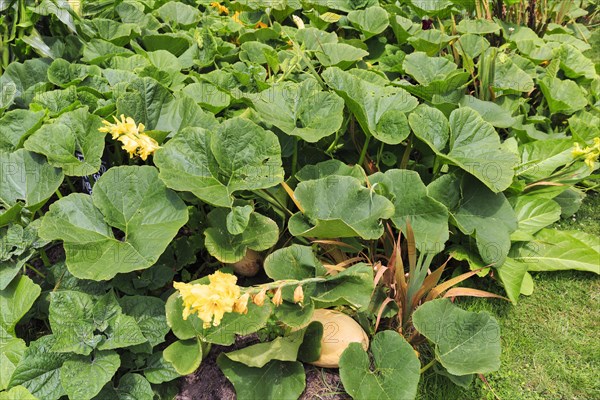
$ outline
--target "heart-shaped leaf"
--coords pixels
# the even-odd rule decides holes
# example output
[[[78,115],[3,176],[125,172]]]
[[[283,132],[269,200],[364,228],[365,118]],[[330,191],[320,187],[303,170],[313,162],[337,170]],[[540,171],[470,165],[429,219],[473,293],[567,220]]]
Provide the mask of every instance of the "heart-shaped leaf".
[[[487,373],[495,371],[500,367],[500,329],[498,323],[492,316],[485,312],[476,313],[463,310],[452,304],[449,299],[439,299],[424,303],[413,313],[413,323],[416,329],[435,344],[435,352],[436,358],[451,374],[461,376],[476,373]]]
[[[294,193],[297,200],[304,211],[296,214],[289,220],[289,230],[295,236],[303,236],[325,238],[348,237],[361,237],[365,239],[378,239],[383,233],[383,227],[380,220],[392,217],[394,210],[393,204],[384,197],[361,185],[361,181],[349,176],[329,176],[321,179],[300,182]]]
[[[410,124],[418,136],[423,137],[425,142],[443,159],[475,176],[493,191],[497,193],[506,189],[513,182],[514,170],[518,160],[517,156],[501,146],[499,135],[491,124],[483,120],[476,111],[468,107],[464,107],[453,111],[450,116],[449,126],[450,130],[449,143],[449,150],[446,154],[441,147],[444,141],[436,141],[433,134],[423,134],[423,128],[431,118],[435,118],[435,129],[439,130],[441,134],[445,136],[446,125],[442,122],[439,113],[423,108],[410,115]]]
[[[167,347],[163,352],[163,356],[166,361],[172,364],[175,370],[181,375],[185,375],[193,373],[200,365],[203,355],[203,350],[200,341],[196,339],[192,339],[188,340],[178,340]]]
[[[0,291],[0,327],[10,334],[14,334],[16,325],[19,321],[30,309],[41,292],[41,288],[25,275],[21,275],[10,283],[4,290]]]
[[[95,353],[93,359],[85,356],[78,356],[65,361],[61,369],[60,375],[62,385],[69,398],[87,400],[91,399],[99,393],[104,385],[111,380],[121,363],[120,356],[114,351],[104,351]]]
[[[279,128],[289,135],[297,136],[308,142],[316,142],[322,138],[331,135],[341,128],[343,117],[344,101],[334,93],[322,91],[318,83],[312,79],[308,79],[300,83],[288,82],[278,84],[252,97],[252,101],[262,120]]]
[[[394,204],[395,211],[391,219],[395,226],[405,232],[408,220],[414,232],[417,249],[421,252],[437,253],[443,250],[444,244],[448,239],[449,235],[448,226],[448,211],[444,205],[428,195],[427,190],[417,172],[405,170],[390,170],[385,173],[378,173],[370,176],[369,180],[372,185],[381,184],[385,187],[386,193]]]
[[[160,177],[170,188],[192,192],[201,199],[216,206],[227,207],[232,206],[233,196],[236,191],[269,188],[283,181],[283,170],[281,166],[281,151],[278,139],[272,132],[263,129],[251,121],[237,117],[228,120],[219,126],[216,132],[212,133],[200,128],[189,129],[174,138],[157,151],[154,160],[160,171]]]
[[[266,400],[297,399],[303,391],[305,387],[305,375],[302,363],[296,361],[294,362],[273,360],[261,368],[250,367],[240,363],[231,360],[225,354],[221,354],[217,359],[217,363],[225,375],[232,383],[236,391],[237,398],[241,400]]]
[[[45,113],[42,111],[35,112],[30,110],[16,109],[5,114],[0,120],[0,150],[13,151],[22,146],[25,139],[29,136],[41,126]]]
[[[0,185],[0,226],[6,224],[17,217],[22,207],[18,200],[24,201],[26,207],[33,211],[42,206],[58,188],[63,180],[64,176],[61,170],[53,167],[46,162],[42,156],[21,149],[11,153],[0,151],[0,172],[2,176],[2,185]]]
[[[228,209],[218,208],[210,212],[208,216],[208,220],[211,226],[205,230],[205,245],[210,254],[222,262],[231,263],[237,262],[245,256],[247,249],[251,249],[257,251],[265,250],[275,245],[279,237],[279,230],[276,223],[271,219],[253,211],[249,216],[246,228],[239,234],[233,234],[228,230],[227,223]]]
[[[347,106],[356,118],[364,132],[387,144],[399,144],[409,135],[410,131],[405,113],[414,109],[418,104],[417,100],[402,88],[389,86],[384,86],[374,82],[374,77],[369,80],[363,79],[369,75],[360,77],[358,73],[345,72],[337,68],[328,68],[322,75],[328,85],[339,95],[343,98]]]
[[[89,113],[87,106],[61,115],[51,123],[43,126],[26,140],[24,146],[28,150],[45,155],[52,166],[62,168],[65,174],[71,176],[85,176],[97,172],[100,167],[102,154],[104,150],[104,136],[97,131],[102,125],[100,118]],[[76,155],[76,151],[84,157],[81,161]]]
[[[414,350],[406,340],[395,331],[386,330],[375,335],[371,343],[372,362],[360,343],[351,343],[343,353],[340,359],[340,376],[345,389],[355,400],[383,399],[412,399],[416,397],[418,383],[420,378],[420,364]]]
[[[67,394],[61,383],[61,371],[64,361],[74,357],[70,354],[58,353],[51,351],[54,343],[54,337],[51,335],[46,335],[30,343],[22,358],[14,371],[8,386],[10,388],[18,386],[23,386],[39,399],[57,400]]]
[[[158,171],[152,167],[123,166],[109,169],[95,184],[92,196],[76,193],[67,196],[52,204],[49,211],[44,217],[40,231],[40,236],[48,240],[63,240],[66,254],[66,264],[73,275],[81,279],[104,280],[110,279],[117,274],[147,268],[154,264],[178,231],[188,220],[187,208],[181,199],[158,179]],[[123,235],[122,241],[113,234],[113,228],[120,230]]]

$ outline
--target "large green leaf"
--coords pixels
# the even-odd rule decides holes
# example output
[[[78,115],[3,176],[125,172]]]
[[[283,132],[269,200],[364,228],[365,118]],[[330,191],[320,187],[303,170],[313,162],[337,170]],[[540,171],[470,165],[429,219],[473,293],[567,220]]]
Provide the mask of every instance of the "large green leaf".
[[[10,283],[4,290],[0,291],[0,327],[10,334],[14,334],[16,325],[19,321],[30,309],[41,292],[41,288],[25,275],[21,275]]]
[[[388,400],[397,399],[412,399],[416,397],[418,383],[420,378],[420,363],[411,345],[400,335],[396,331],[386,330],[375,335],[371,343],[372,362],[360,343],[351,343],[343,353],[340,359],[340,376],[345,390],[356,400],[384,399]]]
[[[100,118],[89,113],[86,107],[60,115],[53,123],[44,125],[26,140],[24,145],[27,150],[45,155],[52,166],[62,168],[66,175],[75,176],[83,176],[93,174],[99,170],[104,149],[104,136],[97,131],[102,125]],[[77,152],[84,156],[82,161],[75,154]]]
[[[73,399],[90,400],[99,393],[104,385],[111,380],[121,363],[119,355],[114,351],[102,351],[94,354],[93,359],[83,356],[78,356],[65,361],[61,369],[60,376],[62,385],[69,398]]]
[[[443,49],[453,40],[457,38],[457,36],[450,36],[437,29],[430,29],[426,30],[416,30],[413,35],[409,37],[407,41],[412,45],[417,52],[425,52],[427,55],[432,56],[438,54]]]
[[[562,231],[554,229],[543,229],[535,235],[535,241],[517,244],[512,251],[516,260],[527,265],[529,271],[544,271],[575,270],[586,271],[600,274],[600,243],[596,236],[584,232],[574,231]]]
[[[171,140],[156,153],[155,162],[160,170],[160,177],[168,186],[176,190],[190,191],[202,200],[217,206],[228,207],[232,205],[234,192],[244,190],[253,190],[271,187],[283,181],[283,170],[281,166],[281,150],[277,137],[271,132],[263,129],[251,121],[241,118],[232,118],[223,123],[214,133],[198,128],[186,130]]]
[[[514,204],[514,208],[518,222],[518,229],[511,234],[511,240],[516,241],[520,240],[527,241],[533,239],[531,235],[559,220],[561,213],[561,208],[558,203],[551,199],[540,198],[531,196],[519,196]]]
[[[172,135],[187,127],[200,127],[208,129],[213,129],[218,125],[212,113],[205,112],[192,98],[186,96],[174,97],[168,89],[152,78],[146,77],[136,79],[127,86],[127,91],[118,97],[116,103],[118,115],[124,114],[145,125],[146,129],[153,130],[165,131]]]
[[[500,329],[496,320],[489,314],[485,312],[476,313],[463,310],[454,305],[447,299],[439,299],[424,303],[413,313],[413,324],[417,330],[435,344],[435,357],[451,374],[461,376],[474,373],[488,373],[497,370],[500,366]]]
[[[83,64],[77,64],[71,63],[64,59],[58,58],[53,61],[48,70],[48,80],[55,85],[63,88],[72,85],[79,84],[86,78],[91,75],[100,75],[102,71],[98,66],[90,66]]]
[[[553,139],[539,140],[524,144],[519,147],[519,151],[521,159],[520,164],[517,169],[517,176],[525,179],[528,181],[534,181],[541,180],[548,177],[557,169],[569,163],[573,160],[573,143],[571,139],[567,138],[563,139]]]
[[[318,276],[322,276],[326,274],[326,270],[315,255],[312,247],[294,244],[290,246],[276,250],[267,257],[264,262],[264,268],[267,275],[274,280],[295,279],[300,280]]]
[[[312,300],[317,308],[325,308],[340,305],[349,305],[357,309],[366,309],[369,304],[371,296],[374,290],[373,283],[373,269],[371,265],[362,263],[358,263],[329,278],[325,282],[320,282],[315,286],[314,291],[306,290],[305,296],[310,296]]]
[[[163,356],[166,362],[171,363],[177,373],[181,375],[191,374],[199,367],[203,357],[203,349],[199,340],[195,339],[176,341],[163,350]]]
[[[22,63],[17,62],[13,62],[8,65],[0,77],[0,85],[3,93],[5,88],[10,92],[14,92],[14,101],[18,108],[28,108],[28,104],[37,93],[36,91],[40,88],[39,84],[43,82],[47,82],[47,72],[49,63],[47,59],[34,58],[27,60]]]
[[[155,14],[161,19],[167,23],[179,24],[185,26],[197,23],[201,17],[200,11],[195,7],[179,2],[167,2],[155,11]]]
[[[506,189],[512,182],[514,174],[514,168],[517,163],[517,156],[502,147],[498,134],[490,123],[484,121],[476,111],[468,107],[464,107],[451,112],[449,124],[450,130],[448,154],[443,152],[443,148],[439,147],[444,141],[435,142],[435,135],[424,133],[423,128],[418,126],[431,119],[435,121],[434,129],[444,136],[446,127],[438,113],[427,109],[422,109],[413,117],[411,113],[411,125],[419,135],[441,158],[449,163],[457,166],[476,177],[493,191],[497,193]]]
[[[479,253],[483,261],[488,264],[501,265],[510,249],[510,236],[517,228],[517,221],[515,213],[503,193],[494,193],[473,178],[465,176],[461,185],[462,195],[458,204],[450,209],[456,224],[463,233],[470,235],[474,235]]]
[[[574,79],[576,78],[583,77],[587,79],[593,79],[597,76],[594,64],[590,59],[585,56],[575,47],[567,43],[562,43],[560,47],[554,51],[554,55],[560,59],[560,67],[564,72],[566,77]]]
[[[231,96],[225,92],[220,90],[217,86],[205,81],[202,81],[186,85],[181,91],[191,98],[202,107],[214,113],[218,113],[219,112],[230,104]]]
[[[231,263],[237,262],[245,256],[247,249],[251,249],[257,251],[265,250],[275,245],[279,237],[279,230],[276,223],[269,218],[253,211],[250,215],[248,225],[241,234],[231,234],[227,228],[226,222],[228,213],[227,209],[222,208],[218,208],[211,211],[208,216],[210,227],[204,231],[205,237],[205,245],[210,254],[222,262]]]
[[[64,177],[62,171],[49,165],[42,156],[26,151],[23,148],[11,153],[0,151],[0,170],[2,177],[2,185],[0,185],[0,210],[5,207],[7,212],[13,207],[17,206],[18,201],[22,200],[28,208],[34,210],[43,205],[48,198],[56,191],[62,182]],[[0,213],[0,226],[8,222],[3,220],[3,213]]]
[[[163,342],[170,329],[167,325],[165,311],[165,303],[161,298],[150,296],[123,296],[118,300],[124,314],[133,317],[143,335],[147,340],[148,344],[146,347],[147,352],[150,352],[153,347]]]
[[[52,348],[53,351],[62,352],[72,352],[88,356],[94,348],[105,350],[133,346],[147,341],[133,317],[123,314],[114,294],[110,292],[100,298],[96,299],[85,293],[67,290],[52,292],[49,310],[49,320],[56,340]]]
[[[421,252],[437,253],[443,250],[444,244],[449,239],[448,222],[448,211],[444,205],[428,195],[426,187],[421,180],[418,173],[414,171],[392,169],[384,173],[377,173],[368,177],[372,185],[380,184],[385,187],[384,194],[388,196],[394,205],[395,211],[391,219],[395,226],[405,232],[407,228],[407,221],[411,225],[414,233],[417,249]]]
[[[555,77],[546,77],[538,82],[541,90],[548,104],[548,108],[552,114],[559,113],[569,115],[585,108],[588,103],[580,86],[572,80],[561,80]]]
[[[501,91],[501,93],[514,94],[520,94],[523,92],[531,93],[535,86],[532,78],[524,71],[506,54],[500,54],[496,59],[494,72],[493,87],[495,91]]]
[[[294,193],[296,198],[303,210],[290,218],[289,227],[291,235],[325,238],[348,237],[358,236],[366,239],[378,239],[383,233],[383,227],[379,220],[390,218],[394,213],[394,208],[392,203],[384,197],[361,185],[360,181],[350,176],[331,176],[320,179],[300,182]]]
[[[457,69],[457,65],[446,58],[442,57],[429,57],[425,52],[414,52],[407,55],[403,62],[403,68],[407,74],[411,75],[419,84],[427,86],[433,83],[442,81],[451,73]]]
[[[150,384],[142,375],[134,373],[128,373],[120,378],[118,387],[114,387],[110,384],[105,386],[95,399],[136,400],[152,400],[154,397],[154,393]]]
[[[336,132],[342,126],[344,101],[334,93],[322,91],[318,83],[312,79],[308,79],[300,83],[288,82],[280,83],[252,97],[252,101],[262,120],[279,128],[289,135],[297,136],[308,142],[315,142]]]
[[[509,257],[507,257],[502,265],[495,269],[504,287],[508,297],[514,305],[516,304],[521,293],[521,289],[528,269],[528,264],[523,262],[518,261]]]
[[[250,367],[261,368],[272,360],[287,361],[296,361],[299,349],[303,341],[305,330],[297,330],[288,335],[278,337],[271,341],[252,345],[232,352],[224,353],[231,360],[243,364]]]
[[[456,27],[457,31],[464,34],[468,33],[477,34],[482,34],[497,33],[500,29],[499,25],[492,21],[480,18],[482,19],[463,19]]]
[[[23,400],[39,400],[34,396],[23,386],[15,386],[9,390],[0,392],[0,400],[16,400],[14,399]]]
[[[118,274],[147,268],[154,264],[178,231],[189,220],[185,203],[158,179],[158,171],[152,167],[123,166],[109,169],[95,184],[92,196],[74,193],[52,204],[49,211],[44,217],[40,231],[40,237],[50,240],[64,240],[67,266],[73,275],[81,279],[106,280]],[[120,230],[124,236],[122,241],[115,237],[112,228]]]
[[[368,52],[362,49],[346,43],[322,43],[319,47],[315,54],[319,62],[326,67],[334,66],[337,68],[346,69],[364,57],[368,56]]]
[[[162,350],[154,353],[147,359],[147,363],[144,369],[144,375],[150,383],[157,384],[174,380],[180,376],[176,371],[171,363],[168,362],[164,359]]]
[[[250,367],[243,364],[230,360],[225,354],[221,354],[217,359],[217,363],[227,378],[232,382],[239,400],[270,400],[297,399],[303,391],[305,387],[305,375],[302,363],[297,361],[293,362],[273,360],[261,368]]]
[[[385,86],[366,79],[365,75],[361,76],[335,68],[328,68],[322,75],[328,85],[345,100],[346,105],[356,118],[364,132],[387,144],[397,144],[403,141],[409,135],[410,131],[405,113],[414,109],[418,104],[417,100],[403,89],[398,87]]]
[[[516,119],[512,117],[512,113],[495,103],[490,101],[484,101],[472,96],[464,96],[460,102],[461,106],[469,107],[478,112],[485,121],[498,128],[510,128],[516,123]]]
[[[6,113],[0,120],[0,150],[14,151],[22,146],[25,139],[29,136],[41,126],[45,113],[42,111],[35,112],[30,110],[17,109]]]
[[[450,128],[448,120],[441,111],[435,108],[422,104],[417,107],[409,116],[409,123],[416,137],[425,143],[431,148],[435,150],[443,150],[447,145],[450,135]]]
[[[58,353],[51,351],[54,341],[53,336],[48,335],[40,338],[30,344],[16,368],[12,376],[9,384],[9,388],[21,385],[28,389],[33,395],[40,399],[57,400],[61,397],[66,395],[60,380],[60,370],[65,360],[72,358],[72,355],[62,353]]]
[[[314,164],[309,164],[304,166],[297,172],[295,176],[298,181],[314,180],[324,178],[331,175],[344,176],[351,176],[364,182],[366,177],[366,173],[360,165],[348,165],[336,159],[332,159]]]
[[[362,10],[355,10],[348,13],[347,17],[350,22],[363,33],[366,39],[368,39],[383,32],[389,25],[389,16],[385,9],[378,6],[372,6]]]
[[[25,341],[19,338],[14,337],[10,334],[2,327],[0,327],[0,391],[7,389],[12,375],[27,348]]]

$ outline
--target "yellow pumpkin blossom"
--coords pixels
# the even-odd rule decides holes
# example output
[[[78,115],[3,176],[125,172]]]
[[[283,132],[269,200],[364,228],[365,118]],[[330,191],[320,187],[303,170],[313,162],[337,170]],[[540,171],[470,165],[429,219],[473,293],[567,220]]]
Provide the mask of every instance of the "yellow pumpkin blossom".
[[[263,289],[253,297],[253,301],[256,305],[261,306],[263,305],[266,298],[266,289]]]
[[[250,296],[249,293],[246,293],[237,299],[234,305],[234,312],[236,312],[242,314],[246,314],[248,311],[248,304]]]
[[[218,2],[212,2],[211,1],[210,6],[216,9],[219,13],[220,14],[224,14],[228,15],[229,13],[229,9]]]
[[[225,313],[235,312],[244,313],[247,311],[247,303],[250,295],[245,294],[240,297],[240,287],[236,285],[237,277],[218,271],[208,277],[210,282],[208,285],[196,284],[190,284],[179,282],[174,282],[174,286],[179,292],[182,298],[184,306],[183,315],[185,321],[191,314],[195,314],[204,322],[203,326],[206,328],[219,325]]]
[[[584,162],[592,171],[595,167],[595,164],[598,160],[600,156],[600,137],[593,138],[593,145],[582,148],[579,143],[575,143],[575,145],[572,151],[573,156],[577,158],[582,157],[584,158]]]
[[[103,122],[104,126],[98,129],[100,132],[112,134],[112,140],[118,140],[123,144],[122,148],[129,153],[131,157],[139,156],[142,160],[146,160],[148,156],[154,153],[159,147],[158,143],[151,137],[144,133],[145,126],[140,123],[136,125],[135,121],[130,117],[126,117],[121,114],[120,120],[113,116],[115,123],[111,123],[105,120]]]
[[[283,303],[282,294],[282,287],[280,286],[275,292],[275,293],[272,299],[272,303],[276,306],[278,307],[279,306]]]
[[[300,285],[298,285],[294,291],[294,302],[298,304],[299,304],[303,303],[304,299],[304,295],[302,286]]]
[[[240,17],[240,12],[238,11],[236,11],[232,17],[231,17],[234,22],[238,23],[243,25],[239,17]]]

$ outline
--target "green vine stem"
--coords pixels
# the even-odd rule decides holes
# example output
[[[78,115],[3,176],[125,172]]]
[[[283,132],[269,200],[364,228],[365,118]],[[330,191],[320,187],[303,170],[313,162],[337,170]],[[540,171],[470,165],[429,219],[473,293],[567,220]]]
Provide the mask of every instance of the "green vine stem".
[[[429,363],[422,368],[421,367],[420,373],[422,374],[434,365],[437,361],[436,357],[435,359],[434,357]]]

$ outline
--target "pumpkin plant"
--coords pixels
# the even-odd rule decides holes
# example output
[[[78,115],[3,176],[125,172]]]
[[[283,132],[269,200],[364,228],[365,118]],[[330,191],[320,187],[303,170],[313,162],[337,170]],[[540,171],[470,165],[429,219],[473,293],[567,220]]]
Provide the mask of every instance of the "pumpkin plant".
[[[533,290],[531,271],[580,270],[599,274],[597,238],[584,233],[554,229],[552,223],[575,214],[586,192],[597,189],[600,143],[598,36],[586,24],[598,16],[591,1],[505,2],[339,1],[214,2],[125,0],[121,1],[9,0],[0,3],[0,398],[81,399],[173,399],[179,378],[214,359],[241,398],[298,398],[305,387],[304,363],[338,367],[345,390],[354,398],[415,397],[420,376],[434,372],[466,386],[474,375],[491,372],[499,366],[498,326],[491,315],[466,312],[450,300],[464,295],[509,298],[512,304]],[[222,351],[242,335],[247,347]],[[481,279],[489,280],[492,294],[477,288]]]

